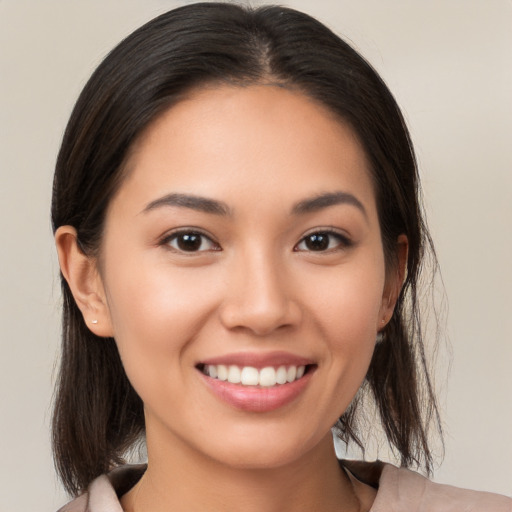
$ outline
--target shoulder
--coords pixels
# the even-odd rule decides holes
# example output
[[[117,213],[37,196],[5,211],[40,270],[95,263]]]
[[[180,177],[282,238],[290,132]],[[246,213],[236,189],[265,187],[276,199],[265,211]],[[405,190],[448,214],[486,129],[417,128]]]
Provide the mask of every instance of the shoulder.
[[[413,471],[403,468],[398,468],[390,464],[355,462],[343,462],[342,464],[357,478],[367,484],[378,488],[377,496],[370,512],[512,512],[512,499],[505,496],[484,492],[474,491],[436,483]]]
[[[387,502],[397,503],[396,512],[411,512],[416,510],[424,512],[512,512],[512,499],[507,497],[491,493],[463,489],[452,486],[435,483],[415,472],[404,468],[397,468],[391,465],[384,465],[379,485],[379,490],[372,512],[383,512],[390,509],[385,508]]]
[[[102,475],[95,479],[89,486],[87,492],[79,496],[57,511],[58,512],[123,512],[119,501],[119,497],[126,493],[141,477],[146,469],[146,465],[127,465],[116,468],[107,475]]]

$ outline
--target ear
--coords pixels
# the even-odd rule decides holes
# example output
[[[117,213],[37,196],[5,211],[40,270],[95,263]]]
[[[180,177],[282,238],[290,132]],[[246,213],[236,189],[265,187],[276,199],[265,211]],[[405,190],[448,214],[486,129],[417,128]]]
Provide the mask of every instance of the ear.
[[[386,282],[383,295],[380,313],[377,327],[377,331],[381,330],[385,327],[392,317],[395,306],[406,277],[408,256],[408,240],[406,235],[403,234],[398,237],[396,245],[396,265],[390,270],[389,274],[386,278]]]
[[[82,313],[85,324],[94,334],[100,337],[113,337],[113,331],[103,283],[97,267],[97,259],[87,256],[79,247],[76,230],[71,226],[61,226],[56,230],[55,239],[61,271],[69,286],[78,307]]]

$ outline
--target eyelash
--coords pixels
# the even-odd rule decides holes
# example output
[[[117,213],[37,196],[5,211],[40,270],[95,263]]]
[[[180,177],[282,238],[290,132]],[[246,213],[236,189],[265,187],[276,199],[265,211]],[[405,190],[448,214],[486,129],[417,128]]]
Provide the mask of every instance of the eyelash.
[[[294,251],[299,252],[317,252],[321,253],[332,252],[350,247],[354,244],[348,237],[332,229],[317,229],[303,237],[294,248]],[[306,244],[308,239],[310,240],[314,237],[327,237],[328,248],[316,250],[310,248],[300,249],[301,244]],[[335,247],[330,247],[333,238],[337,240]]]
[[[221,251],[220,247],[211,237],[200,231],[195,229],[184,229],[182,230],[176,231],[167,236],[162,239],[159,245],[166,246],[175,251],[184,254],[190,254],[215,251]],[[181,236],[181,242],[187,237],[198,237],[200,243],[199,248],[207,241],[211,246],[210,248],[200,250],[188,250],[178,247],[180,246],[175,247],[171,244],[175,241],[179,244]]]
[[[164,237],[161,241],[159,245],[166,246],[175,251],[184,254],[190,254],[217,251],[221,251],[221,248],[211,237],[200,231],[195,229],[182,229]],[[295,246],[293,250],[296,252],[318,252],[320,253],[331,252],[352,246],[353,242],[347,237],[338,232],[331,229],[320,229],[309,233],[300,240]],[[186,238],[189,238],[188,242],[194,243],[194,238],[199,241],[199,245],[193,246],[191,251],[179,246],[180,241],[187,242]],[[310,248],[299,248],[303,244],[307,244],[308,240],[321,245],[318,250]],[[328,246],[322,249],[322,240],[326,236]],[[200,247],[206,242],[211,246],[206,249]],[[337,242],[333,248],[331,245],[334,238]],[[171,244],[176,241],[177,247]]]

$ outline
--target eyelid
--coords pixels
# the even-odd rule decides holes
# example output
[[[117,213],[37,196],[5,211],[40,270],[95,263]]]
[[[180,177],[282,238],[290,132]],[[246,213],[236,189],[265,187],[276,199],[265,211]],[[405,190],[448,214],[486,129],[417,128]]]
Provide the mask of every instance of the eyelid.
[[[211,235],[207,233],[202,229],[191,226],[189,227],[183,227],[177,228],[168,232],[160,238],[158,245],[163,246],[177,253],[187,255],[187,256],[197,254],[222,250],[220,246]],[[194,251],[188,251],[178,248],[170,246],[170,242],[181,235],[198,235],[209,241],[216,248],[211,248]]]
[[[297,244],[296,244],[293,251],[300,252],[312,252],[325,253],[348,248],[354,245],[353,240],[344,232],[335,228],[331,227],[321,228],[323,227],[319,227],[311,230],[304,234]],[[324,250],[314,251],[310,249],[300,249],[298,248],[300,244],[305,243],[305,240],[310,236],[314,235],[317,234],[321,234],[331,236],[340,240],[336,247]]]

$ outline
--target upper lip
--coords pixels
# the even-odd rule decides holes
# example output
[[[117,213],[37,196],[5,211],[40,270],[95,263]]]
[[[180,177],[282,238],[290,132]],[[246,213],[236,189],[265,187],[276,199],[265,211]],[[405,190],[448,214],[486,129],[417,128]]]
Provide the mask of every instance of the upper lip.
[[[270,366],[278,367],[279,366],[303,366],[315,364],[313,360],[287,352],[279,351],[265,353],[257,352],[246,352],[226,354],[203,360],[198,363],[200,365],[233,365],[241,367],[253,367],[259,369]]]

